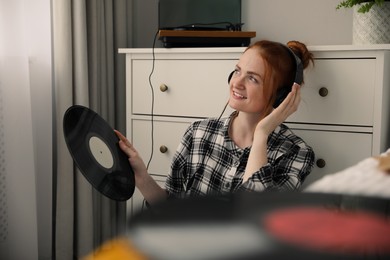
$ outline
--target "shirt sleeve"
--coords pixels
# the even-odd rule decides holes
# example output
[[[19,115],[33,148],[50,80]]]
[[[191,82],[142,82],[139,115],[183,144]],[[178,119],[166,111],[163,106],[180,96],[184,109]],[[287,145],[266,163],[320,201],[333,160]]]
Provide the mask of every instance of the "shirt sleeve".
[[[190,155],[192,145],[194,124],[191,124],[187,129],[183,136],[181,141],[176,151],[172,160],[170,172],[167,177],[165,185],[166,189],[168,192],[170,197],[184,197],[186,189],[188,177],[187,174],[187,161]]]
[[[269,162],[252,175],[246,182],[242,183],[238,190],[243,191],[253,191],[276,190],[281,191],[296,190],[300,187],[307,175],[311,172],[314,162],[314,152],[311,147],[304,145],[295,145],[275,158],[269,158]]]

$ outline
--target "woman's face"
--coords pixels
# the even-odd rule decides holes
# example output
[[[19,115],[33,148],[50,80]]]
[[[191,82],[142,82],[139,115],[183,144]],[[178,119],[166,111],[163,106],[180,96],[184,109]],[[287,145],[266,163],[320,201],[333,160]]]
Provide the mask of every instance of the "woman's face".
[[[229,106],[238,111],[250,113],[262,113],[265,106],[263,91],[263,81],[265,68],[263,59],[254,48],[252,48],[243,53],[236,67],[230,82],[230,91]]]

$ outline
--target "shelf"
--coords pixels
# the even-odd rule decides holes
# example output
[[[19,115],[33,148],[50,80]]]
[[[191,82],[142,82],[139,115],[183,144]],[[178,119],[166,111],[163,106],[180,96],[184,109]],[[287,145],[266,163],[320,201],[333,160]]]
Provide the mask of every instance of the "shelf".
[[[224,31],[220,30],[214,31],[205,30],[207,31],[193,30],[159,30],[159,38],[163,43],[164,47],[168,48],[181,47],[244,47],[250,45],[250,39],[256,36],[256,32],[230,31]]]

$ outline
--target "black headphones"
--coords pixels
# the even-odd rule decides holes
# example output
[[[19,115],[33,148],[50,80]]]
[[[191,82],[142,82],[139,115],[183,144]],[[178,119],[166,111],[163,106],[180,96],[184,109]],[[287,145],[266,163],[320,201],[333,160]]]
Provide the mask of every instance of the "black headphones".
[[[290,85],[280,87],[277,92],[275,101],[273,105],[274,108],[278,107],[292,90],[292,86],[294,82],[300,85],[302,84],[303,80],[303,65],[301,60],[288,46],[282,45],[282,46],[286,48],[290,54],[290,55],[294,60],[295,66],[296,64],[295,72],[295,76],[294,81],[289,84]],[[229,75],[228,79],[228,83],[230,83],[230,81],[235,71],[232,71]]]

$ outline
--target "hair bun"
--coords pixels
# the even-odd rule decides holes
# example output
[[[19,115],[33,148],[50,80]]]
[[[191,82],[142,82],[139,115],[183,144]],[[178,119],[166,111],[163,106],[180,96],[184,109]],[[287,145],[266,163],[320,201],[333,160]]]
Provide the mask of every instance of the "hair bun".
[[[309,66],[310,62],[313,64],[314,64],[314,60],[313,55],[307,48],[307,47],[304,43],[297,41],[289,41],[287,44],[287,45],[301,60],[304,68],[306,68]]]

